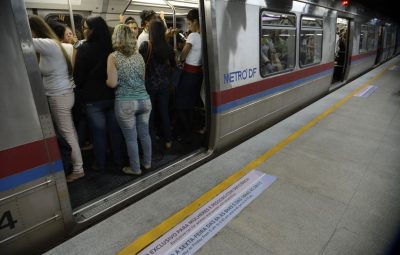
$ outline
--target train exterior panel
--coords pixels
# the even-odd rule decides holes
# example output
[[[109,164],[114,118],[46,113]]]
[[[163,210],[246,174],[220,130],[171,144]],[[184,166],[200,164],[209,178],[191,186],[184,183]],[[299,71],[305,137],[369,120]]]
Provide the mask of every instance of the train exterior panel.
[[[0,127],[0,250],[6,254],[40,253],[69,235],[86,227],[120,208],[151,189],[160,186],[148,186],[151,181],[162,183],[167,179],[173,179],[249,137],[266,128],[344,83],[392,57],[400,52],[400,36],[398,24],[380,19],[354,5],[345,7],[327,0],[316,1],[260,0],[234,1],[220,0],[193,0],[181,1],[187,6],[178,8],[175,13],[180,28],[185,29],[184,16],[191,7],[199,6],[203,40],[204,79],[203,88],[207,129],[206,145],[162,168],[142,180],[125,185],[106,195],[77,208],[72,208],[70,193],[67,186],[62,162],[32,42],[26,13],[47,17],[60,14],[69,17],[68,5],[55,0],[26,0],[26,7],[23,0],[0,1],[0,29],[9,35],[1,42],[2,57],[0,79],[1,89],[0,111],[5,120]],[[126,7],[126,0],[71,0],[75,18],[89,15],[102,15],[111,27],[118,23],[120,13]],[[168,12],[168,21],[172,22],[172,13],[168,6],[148,0],[148,4],[132,4],[133,9],[125,11],[139,20],[140,9],[151,9]],[[343,65],[337,62],[337,30],[342,25],[346,27],[348,39]]]
[[[41,78],[37,71],[37,62],[26,18],[26,11],[22,1],[1,1],[0,6],[1,31],[7,31],[8,37],[1,42],[2,54],[1,71],[1,116],[6,119],[0,127],[0,167],[0,246],[3,254],[26,254],[28,250],[33,253],[39,252],[41,248],[48,247],[48,243],[53,243],[62,239],[65,235],[68,226],[72,226],[72,213],[68,199],[68,192],[57,143],[48,108],[41,84]]]
[[[248,135],[273,123],[297,109],[308,102],[322,95],[328,91],[333,71],[333,57],[335,21],[334,13],[330,12],[324,8],[294,1],[291,9],[276,11],[272,9],[271,13],[278,15],[292,15],[295,23],[281,28],[294,32],[288,35],[292,38],[287,50],[292,52],[293,66],[280,73],[262,78],[260,59],[260,39],[260,33],[255,33],[256,29],[263,30],[266,26],[262,24],[263,15],[270,13],[265,1],[252,1],[248,2],[232,1],[217,1],[215,6],[216,12],[216,21],[217,45],[218,52],[213,55],[218,56],[218,72],[214,73],[217,86],[212,97],[212,111],[219,116],[216,125],[219,129],[216,135],[218,140],[217,144],[222,148],[229,145],[234,141],[239,141]],[[316,63],[300,66],[299,61],[300,47],[298,47],[301,34],[301,21],[308,17],[321,20],[322,26],[319,32],[322,38],[321,49],[321,57]]]

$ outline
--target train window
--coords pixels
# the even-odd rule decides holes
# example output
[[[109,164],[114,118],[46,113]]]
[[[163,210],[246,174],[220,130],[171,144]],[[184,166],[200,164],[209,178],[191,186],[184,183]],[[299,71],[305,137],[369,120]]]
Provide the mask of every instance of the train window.
[[[375,50],[376,48],[376,36],[377,32],[375,27],[373,26],[368,26],[368,30],[367,45],[367,50],[370,51]]]
[[[376,38],[377,30],[375,26],[366,24],[367,25],[361,25],[360,42],[359,53],[376,50],[377,42],[376,43]]]
[[[296,16],[292,14],[286,14],[267,11],[262,11],[261,16],[260,60],[260,71],[262,78],[273,74],[293,69],[295,65],[295,59],[296,23]]]
[[[300,41],[299,54],[299,58],[300,66],[306,66],[319,63],[321,60],[322,54],[323,20],[318,18],[302,16],[301,20]]]
[[[360,39],[359,44],[359,53],[362,53],[367,51],[367,47],[368,33],[368,27],[365,25],[361,25]]]

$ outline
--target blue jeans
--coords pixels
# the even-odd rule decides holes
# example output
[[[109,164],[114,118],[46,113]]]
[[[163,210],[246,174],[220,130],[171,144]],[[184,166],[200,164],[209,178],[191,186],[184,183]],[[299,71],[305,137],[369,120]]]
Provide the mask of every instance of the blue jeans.
[[[152,149],[151,148],[151,141],[149,133],[149,118],[152,107],[150,99],[144,100],[127,100],[125,101],[115,100],[115,109],[116,117],[126,141],[130,164],[131,169],[135,171],[140,169],[140,165],[139,152],[137,140],[139,137],[143,153],[143,163],[146,168],[151,166]]]
[[[122,167],[123,163],[122,151],[123,145],[123,138],[122,134],[115,117],[114,108],[114,100],[105,100],[86,104],[87,115],[91,128],[93,138],[93,142],[94,152],[96,163],[97,168],[102,169],[106,169],[106,161],[107,139],[107,133],[110,135],[111,141],[112,150],[114,162],[117,168]]]

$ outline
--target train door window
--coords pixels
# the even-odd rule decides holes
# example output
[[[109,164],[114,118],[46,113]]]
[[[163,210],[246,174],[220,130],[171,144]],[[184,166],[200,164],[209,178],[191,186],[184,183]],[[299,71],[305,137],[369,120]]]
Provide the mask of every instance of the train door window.
[[[392,56],[394,53],[396,41],[396,33],[394,27],[391,27],[391,44],[390,55]]]
[[[370,51],[375,50],[376,48],[377,43],[376,42],[375,35],[377,34],[377,30],[376,27],[372,26],[368,26],[367,46],[367,50]]]
[[[306,66],[319,63],[321,61],[322,51],[323,24],[323,20],[318,18],[310,17],[306,17],[304,15],[301,19],[300,42],[299,53],[299,58],[300,66]]]
[[[293,69],[295,65],[295,52],[296,30],[296,16],[292,14],[279,13],[263,10],[261,13],[260,54],[260,72],[262,77],[266,77],[275,73],[279,73]]]
[[[366,52],[368,48],[367,48],[369,37],[369,33],[368,26],[366,25],[361,25],[360,37],[359,44],[359,53],[361,53]]]
[[[395,32],[392,26],[389,25],[387,31],[388,31],[387,36],[386,48],[388,53],[387,58],[388,56],[388,58],[392,56],[395,44]]]

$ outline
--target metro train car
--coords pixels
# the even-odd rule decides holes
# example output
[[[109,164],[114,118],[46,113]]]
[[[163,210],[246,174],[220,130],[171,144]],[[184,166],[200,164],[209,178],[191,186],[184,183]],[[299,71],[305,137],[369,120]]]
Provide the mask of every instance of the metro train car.
[[[0,108],[2,119],[0,130],[0,254],[38,254],[48,249],[192,170],[205,162],[229,149],[343,85],[349,81],[400,53],[400,27],[395,21],[384,17],[355,2],[344,6],[341,1],[319,0],[176,0],[67,0],[62,3],[58,0],[2,0],[0,4],[0,27],[3,37],[1,41],[0,86],[1,93]],[[191,143],[183,143],[175,136],[171,150],[160,146],[158,141],[153,141],[153,168],[139,176],[126,176],[111,164],[105,172],[97,172],[92,169],[93,154],[90,150],[82,151],[86,176],[72,183],[67,183],[68,161],[61,153],[62,140],[57,137],[44,91],[43,84],[28,22],[28,15],[39,15],[47,21],[59,19],[71,27],[77,37],[81,36],[82,20],[89,16],[102,16],[111,28],[120,23],[120,14],[125,18],[130,16],[139,21],[141,10],[153,10],[157,13],[164,13],[167,25],[186,31],[186,14],[193,8],[199,8],[202,43],[203,82],[201,94],[195,113],[195,128],[200,132],[194,132]],[[171,119],[174,115],[174,108],[171,104]]]

